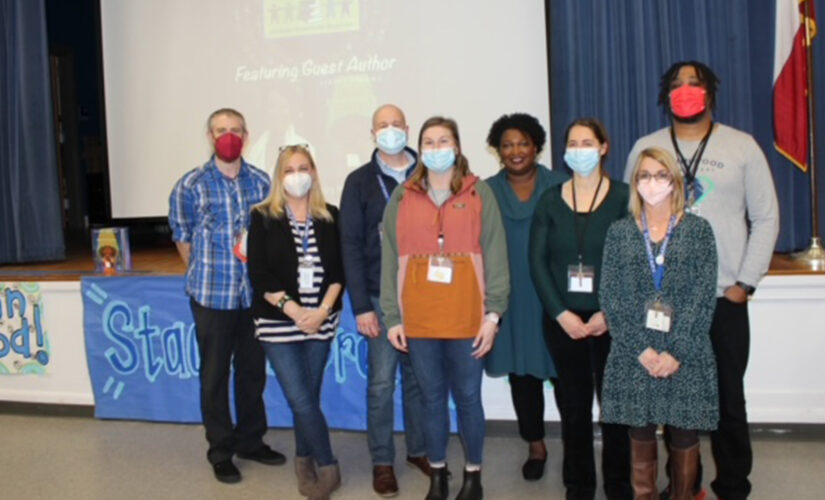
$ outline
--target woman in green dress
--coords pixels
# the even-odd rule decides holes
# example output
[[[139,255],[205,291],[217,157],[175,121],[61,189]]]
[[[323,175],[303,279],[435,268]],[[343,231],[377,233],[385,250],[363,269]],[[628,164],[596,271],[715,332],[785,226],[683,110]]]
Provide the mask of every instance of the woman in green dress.
[[[605,363],[611,340],[598,299],[598,284],[605,236],[609,225],[627,215],[628,186],[607,176],[603,167],[609,145],[606,131],[598,119],[584,118],[573,122],[565,132],[565,162],[573,172],[573,178],[561,185],[545,191],[536,208],[530,236],[529,257],[532,278],[545,312],[545,336],[558,376],[555,394],[561,418],[563,449],[563,476],[567,499],[593,500],[596,492],[596,480],[592,409],[594,394],[600,398]],[[605,492],[609,500],[631,499],[629,439],[625,425],[602,424],[602,468]]]
[[[528,257],[529,234],[535,208],[544,191],[569,179],[567,174],[551,170],[535,161],[546,143],[546,133],[537,119],[529,114],[515,113],[502,116],[492,124],[487,139],[488,145],[497,151],[502,167],[498,173],[486,180],[497,199],[506,233],[511,284],[509,305],[501,321],[496,343],[486,359],[485,369],[489,376],[507,375],[520,435],[528,444],[528,457],[522,467],[522,475],[526,480],[535,481],[542,477],[547,455],[544,439],[544,380],[555,379],[556,371],[543,339],[542,320],[543,309],[530,276]]]
[[[641,153],[630,178],[635,186],[630,197],[632,216],[615,223],[609,229],[605,245],[599,300],[611,329],[613,340],[606,367],[601,422],[630,425],[634,486],[636,499],[656,499],[657,453],[656,429],[665,424],[670,435],[671,500],[690,500],[698,466],[698,430],[715,430],[719,416],[716,366],[709,335],[715,303],[717,260],[714,236],[708,221],[684,211],[684,194],[682,174],[673,157],[663,149],[649,148]]]

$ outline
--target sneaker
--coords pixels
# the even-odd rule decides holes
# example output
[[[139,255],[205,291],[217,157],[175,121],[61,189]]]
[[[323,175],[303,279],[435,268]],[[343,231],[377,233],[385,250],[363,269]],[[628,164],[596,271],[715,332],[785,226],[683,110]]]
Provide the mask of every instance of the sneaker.
[[[253,452],[245,453],[239,452],[235,454],[239,457],[238,458],[255,461],[267,465],[281,465],[286,462],[286,458],[283,454],[271,449],[268,445],[264,445]]]
[[[373,490],[380,496],[386,498],[397,496],[399,492],[397,481],[394,472],[393,467],[389,465],[377,465],[373,467]]]
[[[215,478],[222,483],[233,484],[241,481],[241,476],[240,472],[230,459],[226,459],[212,465]]]

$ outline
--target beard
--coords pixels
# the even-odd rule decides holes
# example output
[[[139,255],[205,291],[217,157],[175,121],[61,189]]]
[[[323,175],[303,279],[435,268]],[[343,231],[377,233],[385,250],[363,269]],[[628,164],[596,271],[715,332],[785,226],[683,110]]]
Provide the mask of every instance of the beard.
[[[683,117],[678,116],[670,110],[671,117],[676,121],[680,123],[687,124],[692,124],[700,122],[705,116],[708,111],[707,107],[706,109],[694,115]]]

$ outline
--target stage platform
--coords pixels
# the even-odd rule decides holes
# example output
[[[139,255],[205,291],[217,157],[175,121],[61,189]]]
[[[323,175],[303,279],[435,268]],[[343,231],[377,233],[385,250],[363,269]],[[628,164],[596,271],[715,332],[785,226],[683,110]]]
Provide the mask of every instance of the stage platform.
[[[0,265],[0,281],[78,281],[83,276],[101,275],[95,272],[90,247],[76,247],[67,252],[67,258],[62,261],[9,265]],[[155,276],[184,275],[185,267],[175,248],[171,243],[165,245],[143,246],[132,249],[133,271],[119,275],[126,276]],[[776,253],[772,260],[768,275],[825,275],[825,270],[813,271],[802,266],[788,255]]]
[[[79,281],[82,276],[101,276],[95,270],[90,247],[75,246],[67,251],[67,258],[61,261],[43,262],[9,265],[0,265],[0,281]],[[185,267],[175,248],[171,243],[167,245],[143,246],[131,249],[133,271],[118,274],[122,276],[155,276],[184,275]]]

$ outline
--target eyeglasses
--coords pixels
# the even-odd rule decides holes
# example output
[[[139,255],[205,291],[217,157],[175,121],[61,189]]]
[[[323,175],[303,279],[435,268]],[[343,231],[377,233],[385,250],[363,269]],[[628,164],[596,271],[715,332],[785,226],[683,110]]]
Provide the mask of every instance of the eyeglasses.
[[[287,149],[293,147],[298,147],[304,149],[308,151],[309,149],[309,144],[303,143],[301,144],[292,144],[280,146],[278,149],[279,153],[281,153]]]
[[[651,174],[647,172],[641,172],[637,174],[636,179],[638,183],[647,183],[654,179],[658,183],[669,182],[672,178],[671,173],[664,171],[660,171],[655,174]]]

